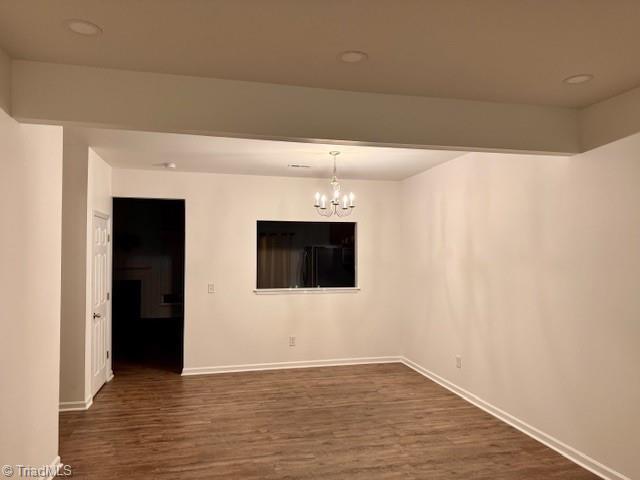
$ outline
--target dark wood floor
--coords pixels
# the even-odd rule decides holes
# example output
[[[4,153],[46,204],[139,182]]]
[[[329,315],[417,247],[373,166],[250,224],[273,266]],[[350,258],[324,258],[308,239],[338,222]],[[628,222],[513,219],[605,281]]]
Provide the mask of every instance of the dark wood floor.
[[[455,479],[590,479],[598,478],[546,447],[471,405],[400,363],[225,374],[184,377],[163,370],[126,368],[118,371],[114,380],[103,388],[89,411],[62,413],[60,417],[60,449],[62,461],[73,467],[73,478],[108,479]]]

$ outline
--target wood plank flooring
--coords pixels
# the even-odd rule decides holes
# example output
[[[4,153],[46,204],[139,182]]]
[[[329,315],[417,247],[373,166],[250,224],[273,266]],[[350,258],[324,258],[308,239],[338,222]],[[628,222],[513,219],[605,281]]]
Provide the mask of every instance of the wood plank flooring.
[[[546,447],[473,406],[401,364],[382,364],[223,374],[186,377],[160,370],[128,368],[117,371],[115,379],[103,388],[89,411],[60,413],[60,452],[63,463],[71,465],[74,479],[367,479],[590,479],[599,478]]]

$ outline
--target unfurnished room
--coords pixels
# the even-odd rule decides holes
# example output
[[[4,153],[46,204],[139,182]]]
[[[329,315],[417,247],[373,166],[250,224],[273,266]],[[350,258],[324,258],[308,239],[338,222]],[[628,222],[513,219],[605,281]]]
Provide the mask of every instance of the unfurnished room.
[[[201,479],[640,480],[640,2],[633,0],[327,0],[58,0],[0,0],[0,477],[12,479]]]

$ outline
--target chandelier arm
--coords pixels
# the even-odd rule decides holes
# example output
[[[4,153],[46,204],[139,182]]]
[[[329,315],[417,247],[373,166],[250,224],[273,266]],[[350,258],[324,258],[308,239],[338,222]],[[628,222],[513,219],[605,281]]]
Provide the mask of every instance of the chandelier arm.
[[[317,213],[322,216],[324,217],[328,217],[332,216],[334,212],[333,211],[331,206],[323,209],[319,207],[316,207]]]
[[[352,211],[352,209],[348,208],[349,209],[339,208],[336,213],[340,217],[345,217],[351,215]]]

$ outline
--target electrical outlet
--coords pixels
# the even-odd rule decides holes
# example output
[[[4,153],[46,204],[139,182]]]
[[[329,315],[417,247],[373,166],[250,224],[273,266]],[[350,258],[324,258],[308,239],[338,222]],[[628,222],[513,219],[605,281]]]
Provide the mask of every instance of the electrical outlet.
[[[456,367],[458,368],[462,368],[462,359],[460,355],[456,355]]]
[[[296,337],[294,336],[289,336],[289,346],[291,347],[295,347],[296,345]]]
[[[209,283],[208,286],[208,293],[211,294],[215,293],[215,288],[214,283]]]

